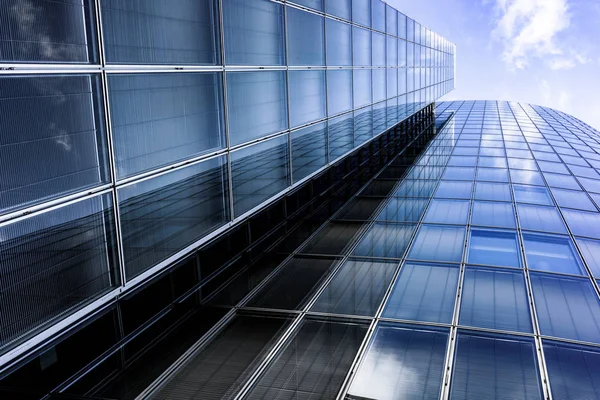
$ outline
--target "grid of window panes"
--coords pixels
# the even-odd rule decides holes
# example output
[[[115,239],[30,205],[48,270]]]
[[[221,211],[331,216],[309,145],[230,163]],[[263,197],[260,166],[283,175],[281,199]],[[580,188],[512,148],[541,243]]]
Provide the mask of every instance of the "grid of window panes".
[[[230,225],[295,184],[453,89],[454,45],[379,0],[302,0],[285,2],[265,0],[102,0],[9,2],[0,4],[0,245],[3,295],[0,334],[0,349],[6,349],[35,329],[61,318],[81,306],[123,287],[130,287],[175,260],[210,236]]]
[[[436,113],[455,112],[452,124],[442,131],[398,185],[354,250],[363,264],[399,261],[399,270],[384,282],[391,282],[389,292],[376,315],[374,332],[354,367],[354,377],[347,390],[347,398],[473,399],[478,398],[545,399],[549,394],[555,399],[600,398],[600,289],[600,133],[572,117],[547,108],[509,102],[461,101],[438,103]],[[345,278],[345,298],[332,296],[335,278],[325,292],[330,303],[347,308],[351,300],[367,297]],[[365,268],[352,276],[364,282]]]

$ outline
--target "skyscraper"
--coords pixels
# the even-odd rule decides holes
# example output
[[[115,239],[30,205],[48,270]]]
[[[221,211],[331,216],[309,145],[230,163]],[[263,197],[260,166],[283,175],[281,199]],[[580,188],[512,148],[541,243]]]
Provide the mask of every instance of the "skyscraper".
[[[166,0],[15,1],[0,6],[5,31],[0,30],[0,259],[1,265],[0,392],[4,397],[27,398],[227,398],[555,398],[598,398],[596,367],[600,366],[599,235],[594,221],[600,220],[600,134],[578,120],[549,109],[513,103],[474,102],[434,103],[454,87],[454,45],[379,0]]]

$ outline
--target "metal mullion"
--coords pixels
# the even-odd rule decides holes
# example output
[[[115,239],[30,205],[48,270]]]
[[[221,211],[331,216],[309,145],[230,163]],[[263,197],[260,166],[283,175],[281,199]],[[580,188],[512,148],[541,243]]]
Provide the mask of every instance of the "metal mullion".
[[[286,68],[285,72],[286,80],[286,97],[287,117],[288,139],[288,169],[289,177],[287,181],[288,187],[292,187],[294,184],[293,167],[292,144],[292,136],[290,131],[291,127],[291,109],[290,104],[291,100],[289,79],[290,81],[289,70],[289,41],[287,25],[288,20],[287,11],[288,5],[283,5],[284,16],[283,21],[284,40],[285,62]]]
[[[112,123],[110,109],[110,101],[108,93],[108,80],[105,68],[106,62],[102,21],[102,13],[100,4],[100,0],[94,0],[94,5],[96,20],[98,46],[100,58],[100,63],[102,67],[101,78],[103,102],[104,120],[107,138],[109,162],[109,169],[112,184],[116,185],[117,180],[116,165],[116,161],[113,136],[112,135]],[[122,229],[117,191],[114,187],[112,191],[112,196],[115,224],[115,231],[116,235],[119,272],[121,280],[121,286],[125,285],[127,281],[122,235]]]
[[[103,70],[113,74],[142,73],[171,73],[176,72],[180,73],[203,72],[221,72],[224,68],[221,66],[211,66],[181,65],[139,64],[132,65],[112,64],[104,65]]]
[[[509,184],[512,198],[513,210],[517,226],[517,233],[519,240],[520,252],[523,259],[523,271],[529,300],[529,304],[534,333],[534,343],[536,350],[539,373],[542,375],[539,376],[544,398],[549,400],[553,400],[549,381],[549,375],[543,350],[543,344],[541,338],[541,332],[537,315],[537,308],[535,305],[535,300],[525,251],[521,225],[520,221],[520,217],[517,211],[517,205],[512,178],[509,168]],[[513,117],[517,123],[522,136],[523,132],[511,106],[509,104],[509,108]],[[509,159],[505,149],[505,159]],[[544,184],[548,187],[543,174]],[[534,161],[539,170],[536,159]],[[502,121],[500,121],[502,131]],[[529,144],[527,144],[530,152]]]

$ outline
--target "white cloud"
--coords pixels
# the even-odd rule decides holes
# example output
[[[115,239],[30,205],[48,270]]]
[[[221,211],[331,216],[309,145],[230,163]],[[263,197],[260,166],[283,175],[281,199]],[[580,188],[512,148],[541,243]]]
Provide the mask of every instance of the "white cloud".
[[[552,91],[548,81],[543,79],[540,83],[539,85],[540,89],[540,91],[544,104],[549,104],[552,95]]]
[[[568,69],[588,61],[585,56],[571,49],[565,53],[563,44],[558,36],[570,26],[571,21],[568,0],[496,0],[496,7],[498,11],[499,18],[496,22],[496,26],[493,32],[493,36],[504,44],[503,60],[517,69],[525,68],[533,58],[542,58],[547,59],[549,67],[553,69]]]

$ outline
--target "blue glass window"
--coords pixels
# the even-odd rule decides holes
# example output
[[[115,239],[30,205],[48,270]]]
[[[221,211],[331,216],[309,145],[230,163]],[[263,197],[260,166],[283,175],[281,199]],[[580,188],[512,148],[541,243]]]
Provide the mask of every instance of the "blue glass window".
[[[508,158],[508,163],[510,168],[513,169],[524,170],[537,171],[538,169],[535,161],[531,159],[515,158]]]
[[[228,113],[229,119],[229,129],[231,144],[234,145],[284,130],[288,128],[286,84],[286,76],[285,71],[263,71],[259,72],[227,72]]]
[[[370,27],[371,23],[371,0],[352,0],[352,20],[356,23],[365,26]]]
[[[238,216],[251,209],[287,187],[289,185],[288,178],[289,169],[288,136],[284,135],[231,153],[234,207],[234,215]]]
[[[599,179],[578,178],[579,181],[584,188],[589,192],[596,193],[600,193],[600,179]]]
[[[404,14],[400,13],[398,13],[398,36],[403,39],[407,39],[407,18]]]
[[[357,145],[365,142],[373,137],[373,106],[369,106],[363,108],[359,110],[354,111],[354,116],[353,120],[354,124],[354,139],[355,145]],[[369,76],[371,75],[369,70],[366,70]],[[354,73],[363,72],[354,70]],[[354,81],[356,84],[356,79]]]
[[[386,5],[386,31],[389,35],[398,36],[398,12],[392,7],[388,5]]]
[[[556,173],[565,174],[570,174],[570,173],[564,164],[560,163],[544,161],[538,161],[539,168],[544,172]]]
[[[508,169],[486,168],[478,168],[477,171],[477,178],[476,176],[477,181],[503,182],[509,182],[508,175]]]
[[[595,278],[600,278],[600,242],[595,240],[583,239],[577,238],[577,242],[584,258],[592,273]]]
[[[288,53],[288,61],[289,65],[304,66],[325,65],[324,20],[321,16],[290,7],[287,7],[287,31]]]
[[[552,199],[551,199],[547,189],[544,187],[540,187],[521,185],[513,185],[516,202],[529,203],[543,205],[553,205]]]
[[[403,68],[407,67],[407,44],[404,40],[400,39],[399,41],[398,39],[398,66],[402,68]],[[403,75],[406,76],[406,72],[405,69]],[[405,91],[400,91],[400,93],[405,93]],[[403,80],[406,81],[406,78]]]
[[[164,74],[111,74],[108,79],[109,92],[117,172],[118,177],[122,178],[225,147],[221,74],[216,73]],[[143,146],[133,145],[144,142]]]
[[[176,64],[215,65],[221,63],[219,50],[217,1],[212,0],[206,1],[181,2],[175,7],[170,3],[159,0],[147,0],[133,3],[113,0],[108,0],[101,3],[105,54],[108,63],[129,64]],[[225,27],[227,32],[238,21],[235,17],[240,15],[240,10],[261,9],[254,16],[269,21],[282,15],[282,6],[268,7],[269,1],[253,2],[253,7],[248,7],[245,1],[230,1],[226,2],[225,10],[233,10],[232,15],[225,14]],[[23,25],[24,30],[39,29],[38,34],[31,33],[32,37],[43,37],[56,30],[75,31],[71,23],[60,27],[40,26],[38,21],[33,20],[33,26]],[[38,10],[40,2],[36,2],[35,14],[43,13],[45,18],[56,17],[56,11]],[[64,2],[52,3],[52,9],[56,10],[70,6],[75,6],[77,2]],[[53,49],[57,44],[53,43],[44,53],[64,52]],[[256,24],[264,29],[267,25],[263,22]],[[279,38],[283,49],[283,34]],[[59,24],[64,21],[53,21],[52,24]],[[69,47],[67,53],[76,53]],[[278,27],[283,28],[282,22]]]
[[[515,233],[511,232],[501,231],[472,230],[469,244],[468,261],[470,263],[497,266],[520,267],[520,261],[518,247],[518,240]]]
[[[386,66],[386,36],[383,34],[372,32],[371,36],[372,38],[372,66]]]
[[[353,91],[352,86],[352,70],[348,69],[341,70],[327,70],[327,99],[328,115],[330,116],[352,110],[352,95]]]
[[[521,400],[544,399],[539,379],[535,353],[535,345],[533,340],[529,338],[520,338],[502,335],[468,333],[462,330],[458,335],[454,370],[451,383],[450,399],[500,399]]]
[[[445,180],[459,180],[472,181],[475,176],[475,169],[467,167],[447,167],[442,177]]]
[[[517,208],[520,220],[521,227],[526,230],[532,230],[546,232],[550,232],[567,233],[566,229],[557,209],[553,207],[547,207],[519,204],[518,203]]]
[[[453,224],[462,225],[466,225],[469,211],[469,201],[445,200],[433,199],[430,204],[426,215],[423,222],[432,223]]]
[[[361,256],[381,257],[392,258],[401,258],[409,244],[415,229],[415,225],[405,225],[390,223],[374,223],[354,250],[354,255]]]
[[[327,66],[352,66],[352,26],[329,18],[326,18],[326,25],[327,52]]]
[[[371,81],[372,77],[371,70],[367,69],[354,69],[353,72],[353,94],[354,108],[361,107],[372,103],[371,97],[372,93],[371,86],[372,88]]]
[[[386,56],[386,65],[389,67],[396,67],[398,64],[398,40],[394,37],[386,36],[386,49],[387,47]],[[398,72],[395,69],[394,72]]]
[[[292,138],[292,164],[293,168],[292,177],[295,183],[300,180],[309,175],[323,166],[327,163],[327,136],[326,123],[325,122],[310,126],[291,132]]]
[[[514,213],[513,205],[509,203],[501,203],[476,201],[473,205],[472,218],[471,223],[474,225],[478,225],[494,227],[516,228],[516,221]]]
[[[325,70],[293,70],[288,72],[289,81],[290,121],[291,128],[313,121],[325,118],[326,114],[326,101]]]
[[[377,311],[396,270],[397,263],[356,260],[347,260],[329,283],[311,308],[311,311],[339,314],[374,316]]]
[[[380,0],[371,0],[372,14],[372,29],[380,31],[385,32],[386,28],[386,4]]]
[[[544,236],[540,235],[524,234],[523,237],[528,269],[570,274],[585,275],[578,258],[575,254],[573,246],[569,238],[560,236]]]
[[[510,174],[512,182],[521,184],[530,185],[544,186],[545,185],[541,174],[538,172],[522,170],[510,170]]]
[[[600,301],[588,279],[560,277],[555,275],[531,272],[530,275],[541,334],[555,337],[600,343]]]
[[[464,325],[484,328],[532,333],[532,326],[523,272],[517,271],[468,267],[465,271],[459,324]]]
[[[481,148],[479,154],[482,156],[500,157],[504,157],[505,153],[504,149],[496,148]]]
[[[374,103],[381,101],[386,99],[386,69],[372,69],[372,99]]]
[[[285,64],[284,14],[283,5],[266,0],[261,0],[249,2],[245,0],[223,0],[223,9],[225,44],[225,59],[227,65],[256,65],[261,66]]]
[[[419,321],[451,323],[459,276],[459,268],[452,266],[425,265],[421,264],[406,263],[402,268],[383,313],[383,317]]]
[[[600,398],[600,364],[600,349],[593,347],[589,347],[549,341],[544,341],[543,345],[544,353],[549,377],[550,387],[554,399],[596,399]]]
[[[505,201],[511,201],[512,198],[509,185],[500,183],[477,182],[475,186],[475,191],[474,198],[478,200]]]
[[[409,253],[409,258],[413,259],[439,261],[460,262],[462,258],[465,234],[465,229],[461,227],[438,226],[432,225],[421,226]]]
[[[436,399],[440,396],[443,374],[443,367],[448,335],[447,330],[405,326],[396,324],[382,323],[378,327],[362,363],[357,372],[349,391],[349,396],[353,398],[368,399]]]
[[[471,197],[473,184],[470,182],[441,181],[440,182],[435,194],[435,197],[440,198],[447,198],[470,199]]]
[[[368,30],[360,28],[353,26],[353,66],[371,66],[371,32]]]
[[[388,68],[386,71],[387,79],[387,98],[393,98],[393,100],[397,105],[398,85],[397,81],[398,77],[397,69]],[[392,126],[399,122],[399,118],[394,117]],[[397,107],[395,104],[394,108],[394,115],[396,115]]]
[[[562,212],[567,223],[573,234],[593,238],[600,239],[600,213],[595,213],[571,210],[563,210]]]
[[[581,190],[581,188],[575,179],[575,178],[569,175],[564,175],[549,173],[542,173],[547,182],[548,186],[552,187],[568,189],[577,190]]]
[[[507,166],[506,159],[503,157],[479,157],[478,164],[476,164],[480,167],[499,168],[506,168]]]
[[[454,155],[449,158],[448,165],[451,166],[474,167],[477,165],[477,157],[473,156],[458,156]]]
[[[338,0],[334,1],[327,1],[325,5],[326,13],[339,17],[348,21],[352,20],[351,19],[352,7],[352,0]]]
[[[382,220],[398,222],[419,222],[420,219],[427,205],[427,199],[407,199],[391,198],[388,204],[377,217],[377,220]]]

